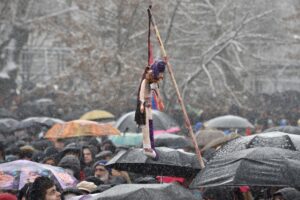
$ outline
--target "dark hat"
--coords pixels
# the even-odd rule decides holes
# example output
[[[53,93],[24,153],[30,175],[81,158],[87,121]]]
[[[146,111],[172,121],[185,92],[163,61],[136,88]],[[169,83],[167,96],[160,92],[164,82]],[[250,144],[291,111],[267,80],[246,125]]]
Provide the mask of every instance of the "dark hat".
[[[47,147],[44,152],[45,154],[45,156],[49,156],[58,154],[58,151],[55,147],[51,146],[49,147]]]
[[[71,152],[73,152],[79,155],[80,153],[80,147],[75,143],[71,143],[69,144],[65,147],[64,148],[60,154],[61,154],[61,158],[62,157],[68,153]]]
[[[37,162],[41,162],[44,158],[44,153],[39,151],[40,152],[34,152],[32,157],[32,161]]]
[[[100,160],[96,162],[95,162],[93,166],[93,170],[95,170],[96,166],[101,165],[99,166],[104,166],[107,170],[109,173],[110,175],[112,171],[112,169],[108,167],[106,167],[106,163],[109,161],[105,160]]]
[[[161,60],[156,60],[151,66],[151,70],[154,72],[152,72],[155,79],[159,79],[158,78],[159,73],[163,73],[165,70],[166,62],[165,62]]]
[[[58,164],[59,167],[65,168],[73,170],[74,174],[79,174],[80,172],[80,162],[78,158],[76,156],[72,155],[67,155],[63,157]]]
[[[96,162],[95,162],[93,166],[93,169],[95,169],[95,167],[99,165],[104,166],[105,166],[108,161],[104,160],[100,160]]]

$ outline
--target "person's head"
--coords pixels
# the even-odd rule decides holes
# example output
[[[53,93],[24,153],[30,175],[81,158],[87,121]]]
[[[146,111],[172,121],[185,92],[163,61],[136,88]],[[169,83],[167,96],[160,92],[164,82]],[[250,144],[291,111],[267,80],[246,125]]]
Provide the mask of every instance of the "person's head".
[[[88,164],[92,162],[93,161],[92,152],[89,148],[84,148],[82,154],[83,152],[83,160],[85,164]]]
[[[83,146],[82,149],[81,161],[82,161],[84,165],[91,165],[93,163],[95,155],[95,150],[90,146]]]
[[[163,74],[165,70],[166,62],[165,62],[161,60],[158,60],[154,62],[151,66],[152,76],[152,80],[153,78],[152,82],[157,82],[163,79]]]
[[[32,184],[33,183],[26,183],[21,189],[21,191],[20,189],[17,196],[18,198],[18,200],[24,200],[29,199],[29,194],[30,194],[29,190],[30,192],[30,188]]]
[[[54,183],[51,179],[47,177],[42,176],[37,178],[36,178],[34,182],[32,184],[30,194],[29,196],[30,200],[61,200],[61,196],[60,192],[58,192],[56,187]]]
[[[109,152],[115,153],[116,147],[111,140],[107,139],[108,140],[104,140],[101,144],[101,151],[111,151]]]
[[[42,161],[43,164],[48,164],[49,165],[56,166],[57,163],[55,158],[52,156],[47,156],[49,157],[45,157]]]
[[[62,158],[58,164],[58,166],[64,168],[69,174],[74,176],[75,178],[79,179],[80,169],[80,162],[78,158],[76,156],[72,155],[67,155]]]
[[[75,143],[71,143],[69,144],[63,148],[62,152],[60,153],[62,158],[64,156],[67,155],[73,155],[78,157],[79,159],[80,153],[80,147]]]
[[[94,170],[94,176],[98,178],[102,181],[107,181],[109,178],[109,171],[105,168],[105,164],[108,162],[105,160],[101,160],[95,163],[93,168]]]
[[[35,150],[32,146],[26,145],[24,147],[23,145],[20,149],[20,159],[28,160],[32,160],[32,157],[35,152]]]
[[[63,149],[65,145],[64,141],[61,139],[56,139],[58,140],[54,141],[54,146],[58,151],[59,149],[59,151]]]
[[[273,196],[273,200],[285,200],[283,196],[281,194],[277,194]]]

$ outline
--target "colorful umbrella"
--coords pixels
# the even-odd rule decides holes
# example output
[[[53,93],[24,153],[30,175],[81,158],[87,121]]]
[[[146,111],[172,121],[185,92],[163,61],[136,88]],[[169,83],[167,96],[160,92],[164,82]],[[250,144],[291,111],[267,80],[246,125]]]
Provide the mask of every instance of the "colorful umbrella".
[[[93,137],[108,135],[119,135],[120,131],[116,128],[114,127],[110,124],[103,124],[92,121],[84,120],[74,120],[72,121],[66,122],[61,124],[57,124],[47,131],[44,137],[46,138],[50,138],[54,139],[63,138],[81,137],[90,136],[95,136]]]
[[[18,160],[14,161],[0,164],[0,189],[7,190],[20,190],[25,184],[29,182],[33,182],[37,177],[42,176],[46,176],[50,178],[56,182],[60,187],[64,189],[68,187],[76,186],[77,181],[76,178],[70,175],[62,168],[44,164],[42,164],[25,160]]]
[[[143,135],[140,133],[121,133],[121,135],[115,135],[109,136],[109,139],[117,146],[121,146],[136,147],[140,147],[142,145]]]
[[[93,120],[110,119],[114,119],[115,117],[112,113],[102,110],[93,110],[91,111],[86,113],[80,117],[80,119],[87,120]]]

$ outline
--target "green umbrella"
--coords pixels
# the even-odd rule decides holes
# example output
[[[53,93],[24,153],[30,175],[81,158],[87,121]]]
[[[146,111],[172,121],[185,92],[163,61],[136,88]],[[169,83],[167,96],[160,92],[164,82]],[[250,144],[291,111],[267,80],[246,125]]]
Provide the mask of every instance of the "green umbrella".
[[[121,133],[121,135],[113,135],[109,136],[109,139],[117,146],[137,147],[140,147],[142,144],[143,137],[141,133]]]

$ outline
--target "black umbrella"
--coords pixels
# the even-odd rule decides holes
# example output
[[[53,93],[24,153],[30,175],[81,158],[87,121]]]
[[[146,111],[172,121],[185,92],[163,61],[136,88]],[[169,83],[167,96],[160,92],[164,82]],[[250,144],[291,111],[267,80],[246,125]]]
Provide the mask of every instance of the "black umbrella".
[[[168,133],[162,133],[164,134],[159,134],[154,136],[155,146],[157,147],[161,147],[163,146],[177,149],[182,148],[190,147],[192,145],[190,141],[184,136],[177,135]]]
[[[12,132],[16,130],[19,124],[19,121],[16,120],[11,118],[2,118],[4,119],[0,119],[0,132],[7,133]]]
[[[17,116],[15,114],[8,110],[4,108],[0,108],[0,118],[12,118],[17,119]]]
[[[152,111],[153,116],[153,120],[154,130],[155,134],[157,131],[170,132],[178,132],[180,129],[178,124],[171,117],[164,113],[156,110]],[[135,110],[124,115],[118,119],[115,126],[122,132],[141,132],[138,128],[137,124],[134,120],[135,114]]]
[[[165,147],[157,147],[156,150],[160,158],[156,161],[150,158],[143,154],[143,149],[130,149],[126,151],[121,151],[107,163],[106,167],[114,168],[118,170],[122,170],[147,175],[153,175],[183,177],[189,178],[195,176],[200,170],[199,162],[195,154],[191,153],[184,152],[169,148]]]
[[[214,157],[196,177],[190,186],[192,188],[222,186],[239,186],[243,185],[252,186],[274,186],[283,187],[285,186],[300,187],[300,156],[299,152],[285,149],[266,147],[255,148],[247,149],[235,152],[222,157]]]
[[[208,128],[232,128],[236,129],[241,128],[254,128],[254,126],[245,118],[239,116],[231,115],[223,115],[225,116],[221,116],[211,119],[208,121],[204,123],[204,126]]]
[[[300,127],[294,126],[277,126],[279,127],[274,127],[264,130],[264,132],[272,132],[277,131],[287,133],[293,134],[300,135]]]
[[[25,119],[20,122],[17,128],[19,130],[34,127],[44,127],[49,128],[53,126],[54,124],[58,123],[62,123],[65,121],[56,118],[46,117],[30,117]]]
[[[196,200],[192,193],[187,189],[183,187],[178,184],[124,184],[115,186],[99,194],[89,195],[89,197],[83,199],[100,200],[154,200],[158,199],[165,200]]]
[[[267,133],[262,133],[254,135],[239,137],[224,144],[221,148],[216,151],[215,156],[219,156],[221,157],[236,151],[243,150],[248,148],[259,147],[275,147],[285,149],[300,151],[300,136],[298,135],[291,134],[279,132],[269,132]]]

